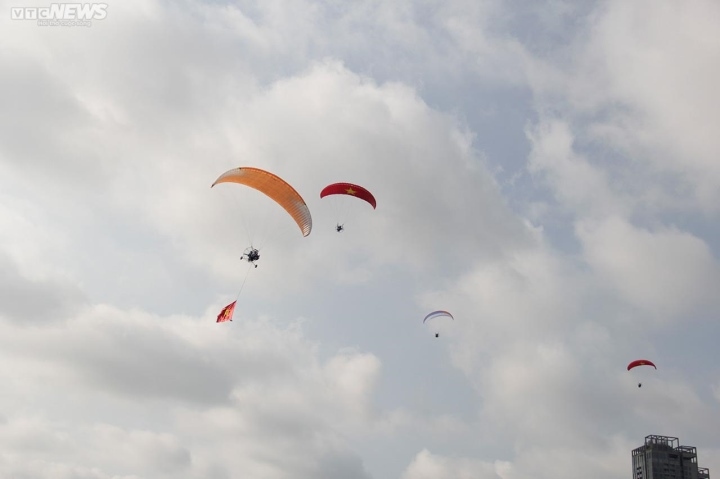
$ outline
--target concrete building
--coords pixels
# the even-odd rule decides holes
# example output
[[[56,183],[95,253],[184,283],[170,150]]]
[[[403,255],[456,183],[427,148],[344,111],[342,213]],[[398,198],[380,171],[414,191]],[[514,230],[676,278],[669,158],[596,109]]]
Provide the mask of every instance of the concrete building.
[[[645,444],[632,451],[633,479],[710,479],[709,470],[704,468],[699,468],[697,462],[697,452],[695,447],[687,446],[680,446],[678,438],[654,435],[645,436]]]

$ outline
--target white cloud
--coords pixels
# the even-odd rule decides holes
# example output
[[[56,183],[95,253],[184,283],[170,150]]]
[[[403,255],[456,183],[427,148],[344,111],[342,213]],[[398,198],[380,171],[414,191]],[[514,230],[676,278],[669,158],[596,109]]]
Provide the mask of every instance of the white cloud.
[[[576,152],[573,144],[574,138],[568,124],[559,120],[548,120],[533,127],[528,133],[532,146],[528,166],[530,171],[537,174],[548,183],[559,204],[576,214],[591,216],[613,214],[627,214],[629,198],[624,198],[621,192],[613,191],[606,173],[603,169],[594,166],[585,158]]]
[[[507,477],[497,471],[503,469],[504,464],[500,463],[494,464],[468,458],[453,458],[435,455],[426,450],[419,452],[403,474],[401,479],[428,479],[432,478],[443,479],[449,479],[453,478],[462,479],[502,479]]]
[[[96,468],[98,476],[119,474],[161,477],[200,477],[213,462],[256,470],[265,477],[330,477],[331,471],[344,471],[352,477],[365,477],[360,463],[348,449],[338,431],[345,422],[364,429],[375,417],[371,404],[380,363],[372,354],[344,351],[321,362],[314,348],[297,328],[281,329],[269,322],[247,320],[230,323],[237,329],[184,317],[159,318],[142,313],[118,311],[106,306],[90,308],[78,319],[37,330],[6,323],[3,335],[12,346],[3,348],[3,374],[8,385],[15,384],[2,401],[6,408],[24,403],[26,408],[44,407],[43,419],[8,419],[0,439],[9,458],[4,467],[21,469],[18,461],[29,460],[26,472],[48,468]],[[53,407],[41,406],[48,395],[60,398]],[[128,427],[144,416],[141,428]]]
[[[578,225],[578,235],[583,244],[587,261],[598,273],[608,288],[615,290],[617,294],[645,313],[649,323],[660,323],[670,320],[686,322],[692,321],[694,315],[708,308],[717,307],[717,289],[720,284],[720,266],[707,245],[703,240],[683,231],[671,228],[659,228],[655,231],[638,228],[619,218],[610,218],[600,222],[583,222]]]
[[[560,113],[574,122],[583,139],[605,153],[609,160],[595,159],[598,165],[609,166],[625,183],[648,189],[661,187],[664,196],[651,201],[652,208],[692,210],[699,208],[712,215],[717,214],[717,195],[720,172],[716,159],[720,146],[715,134],[720,120],[716,112],[719,99],[714,80],[720,73],[717,51],[720,47],[712,19],[718,16],[718,4],[703,0],[677,4],[669,1],[628,3],[616,0],[597,8],[587,19],[583,33],[576,41],[547,56],[549,63],[528,59],[531,82],[538,96],[541,114],[553,117]],[[621,155],[623,165],[614,165],[614,155]]]

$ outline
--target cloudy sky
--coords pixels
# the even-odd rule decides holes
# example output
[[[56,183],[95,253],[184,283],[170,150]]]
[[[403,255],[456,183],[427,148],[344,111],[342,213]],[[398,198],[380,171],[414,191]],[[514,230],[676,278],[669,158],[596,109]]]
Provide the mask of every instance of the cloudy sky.
[[[0,0],[0,472],[1,478],[104,479],[511,479],[630,478],[632,451],[650,434],[674,436],[698,449],[700,465],[720,474],[720,134],[720,3],[714,0],[540,0],[236,0],[113,0],[91,26],[39,26],[37,21],[13,19],[13,8],[50,6],[50,1]],[[249,165],[274,172],[296,187],[312,211],[313,232],[305,238],[283,210],[254,190],[211,184],[224,170]],[[374,193],[379,206],[318,197],[323,186],[340,180],[361,184]],[[257,270],[238,258],[250,242],[262,248]],[[425,313],[449,309],[456,320],[423,325]],[[238,297],[233,322],[216,324],[218,311]],[[636,358],[652,359],[658,368],[625,369]]]

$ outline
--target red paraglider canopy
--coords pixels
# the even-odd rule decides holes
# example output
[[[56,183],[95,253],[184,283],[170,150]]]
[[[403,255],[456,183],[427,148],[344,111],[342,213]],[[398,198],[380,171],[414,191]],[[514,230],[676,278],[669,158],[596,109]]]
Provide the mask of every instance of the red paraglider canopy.
[[[327,186],[320,192],[320,198],[324,198],[326,196],[340,194],[354,196],[368,202],[375,210],[376,206],[376,201],[373,195],[368,190],[361,186],[349,183],[335,183]]]
[[[644,359],[639,359],[637,360],[631,361],[627,367],[628,371],[636,367],[646,365],[651,366],[657,369],[657,368],[654,363],[648,360]]]

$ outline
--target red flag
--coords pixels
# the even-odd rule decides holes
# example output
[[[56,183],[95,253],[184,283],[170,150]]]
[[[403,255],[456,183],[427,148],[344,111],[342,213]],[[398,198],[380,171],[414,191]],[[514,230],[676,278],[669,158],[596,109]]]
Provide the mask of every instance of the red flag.
[[[221,322],[232,321],[232,317],[236,303],[235,301],[224,307],[220,313],[217,317],[217,323]]]

